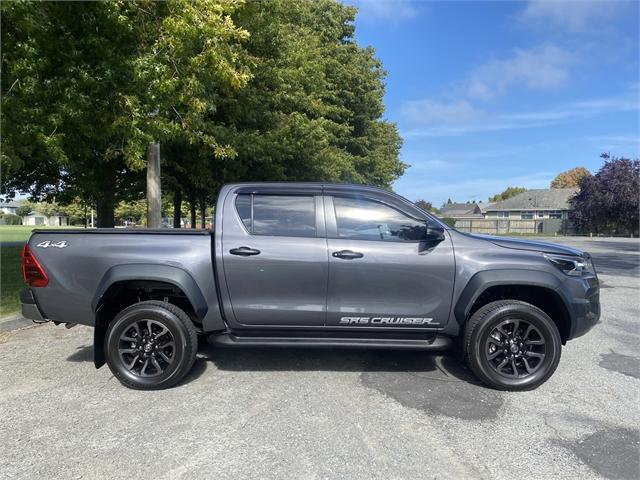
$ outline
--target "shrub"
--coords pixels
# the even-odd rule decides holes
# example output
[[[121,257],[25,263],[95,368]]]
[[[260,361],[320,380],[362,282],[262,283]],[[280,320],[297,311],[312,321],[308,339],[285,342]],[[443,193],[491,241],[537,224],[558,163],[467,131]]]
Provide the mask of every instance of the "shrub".
[[[449,226],[451,227],[455,227],[456,219],[449,217],[445,217],[441,219],[441,220]]]
[[[22,225],[22,219],[20,216],[12,214],[7,214],[3,215],[2,220],[3,224],[8,225]]]

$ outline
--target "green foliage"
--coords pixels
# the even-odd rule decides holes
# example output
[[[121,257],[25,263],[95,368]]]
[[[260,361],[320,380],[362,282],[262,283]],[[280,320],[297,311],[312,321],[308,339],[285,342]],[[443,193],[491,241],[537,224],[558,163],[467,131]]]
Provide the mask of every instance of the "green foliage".
[[[18,246],[14,247],[0,247],[0,318],[17,312],[20,310],[19,290],[25,286],[21,274],[21,247]]]
[[[28,215],[32,212],[33,208],[33,206],[31,202],[25,201],[16,209],[16,215],[17,215],[21,217]]]
[[[86,226],[90,213],[91,206],[83,201],[78,197],[75,197],[72,201],[65,205],[59,207],[59,212],[67,216],[69,225],[80,226]]]
[[[445,217],[440,219],[446,224],[451,227],[455,227],[456,219],[449,217]]]
[[[488,199],[489,202],[496,202],[505,200],[526,191],[526,188],[522,187],[508,187],[502,192],[493,196]]]
[[[115,213],[115,219],[120,223],[128,222],[127,223],[143,224],[146,220],[147,206],[146,201],[143,200],[139,201],[126,202],[122,201],[116,206]]]
[[[128,2],[123,0],[107,2],[2,2],[2,188],[4,192],[26,191],[36,198],[55,198],[62,204],[96,204],[99,226],[112,226],[117,203],[143,197],[145,153],[149,141],[160,140],[164,188],[186,200],[193,211],[211,202],[223,182],[246,180],[306,180],[369,183],[389,188],[406,168],[398,159],[401,140],[394,125],[383,120],[384,71],[371,48],[360,48],[354,41],[354,9],[332,0],[267,0],[245,3],[239,0],[181,0]],[[119,207],[118,218],[134,214]],[[81,219],[78,207],[70,217]]]
[[[2,223],[5,225],[22,225],[22,219],[20,216],[12,214],[4,214],[2,217]]]
[[[426,201],[422,199],[415,201],[416,205],[426,211],[433,213],[437,212],[437,209],[433,207],[432,203]]]
[[[205,115],[215,112],[217,97],[247,81],[249,75],[242,63],[241,43],[248,35],[228,19],[242,2],[169,0],[165,2],[142,1],[86,2],[79,3],[55,2],[46,3],[2,2],[2,86],[7,89],[2,92],[2,158],[4,191],[27,190],[34,196],[80,197],[97,203],[99,224],[110,227],[116,198],[140,195],[142,176],[135,173],[143,169],[146,146],[153,138],[162,141],[179,136],[206,144],[212,154],[225,154],[227,148],[203,130]]]

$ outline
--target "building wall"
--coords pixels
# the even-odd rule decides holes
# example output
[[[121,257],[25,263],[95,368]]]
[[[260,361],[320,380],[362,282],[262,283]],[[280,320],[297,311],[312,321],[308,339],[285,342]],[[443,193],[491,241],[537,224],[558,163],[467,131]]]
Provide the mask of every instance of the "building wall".
[[[24,216],[22,220],[23,220],[23,225],[34,226],[49,226],[53,227],[60,226],[68,226],[68,217],[64,216],[50,216],[48,217],[44,215],[32,214],[33,215]]]
[[[568,210],[557,210],[553,211],[545,210],[531,210],[529,211],[524,211],[533,213],[533,220],[538,219],[551,219],[553,214],[560,215],[560,219],[564,220],[568,219]],[[513,210],[508,212],[509,216],[507,217],[500,217],[499,212],[495,211],[490,211],[485,214],[485,218],[492,219],[502,218],[506,219],[517,220],[522,220],[521,216],[522,216],[523,211],[518,210]]]

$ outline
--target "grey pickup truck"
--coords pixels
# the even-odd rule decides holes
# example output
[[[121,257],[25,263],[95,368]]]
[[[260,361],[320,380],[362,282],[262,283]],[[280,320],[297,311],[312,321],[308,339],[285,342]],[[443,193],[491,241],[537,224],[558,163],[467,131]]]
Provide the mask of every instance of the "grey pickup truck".
[[[457,345],[472,372],[488,386],[506,390],[533,390],[549,378],[559,363],[562,344],[585,333],[600,320],[599,282],[589,254],[559,245],[461,233],[402,197],[374,187],[315,183],[251,183],[225,185],[218,196],[213,231],[97,229],[35,230],[23,250],[22,269],[27,288],[21,290],[22,315],[35,321],[88,325],[94,327],[94,356],[97,369],[105,363],[124,386],[142,390],[172,387],[190,371],[196,357],[199,334],[219,347],[307,347],[432,350],[438,352]]]

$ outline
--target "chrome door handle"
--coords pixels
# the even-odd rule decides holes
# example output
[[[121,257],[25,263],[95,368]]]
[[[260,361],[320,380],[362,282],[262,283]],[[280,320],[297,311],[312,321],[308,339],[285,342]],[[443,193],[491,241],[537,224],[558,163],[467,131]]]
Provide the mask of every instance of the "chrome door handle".
[[[344,250],[340,251],[332,252],[332,256],[338,258],[349,260],[360,258],[361,258],[365,255],[361,253],[348,250]]]
[[[242,256],[252,256],[261,254],[260,250],[254,249],[248,247],[242,246],[244,247],[235,248],[230,250],[229,253],[233,255]]]

